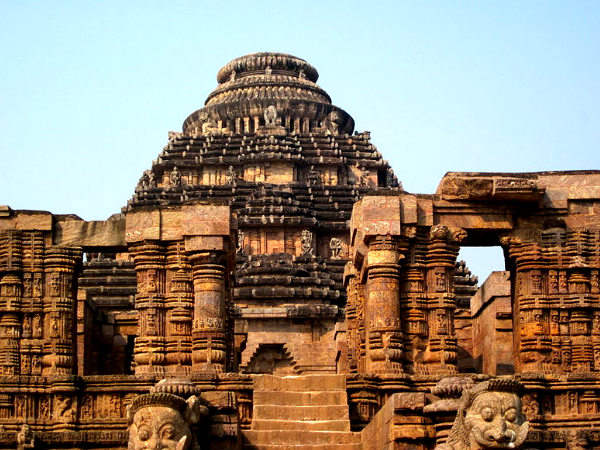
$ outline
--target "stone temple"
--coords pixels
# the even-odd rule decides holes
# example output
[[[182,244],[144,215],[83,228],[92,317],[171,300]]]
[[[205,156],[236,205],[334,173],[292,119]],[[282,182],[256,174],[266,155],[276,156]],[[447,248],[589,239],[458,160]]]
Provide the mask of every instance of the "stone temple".
[[[279,53],[256,53],[231,60],[217,74],[218,85],[201,108],[186,117],[181,132],[170,132],[167,144],[143,175],[123,210],[104,221],[85,221],[76,216],[0,207],[0,449],[177,450],[371,450],[600,449],[600,171],[517,173],[447,173],[434,194],[407,193],[370,140],[369,132],[355,132],[353,118],[333,102],[317,83],[318,71],[301,58]],[[500,246],[504,251],[506,271],[494,272],[481,286],[457,255],[462,246]]]

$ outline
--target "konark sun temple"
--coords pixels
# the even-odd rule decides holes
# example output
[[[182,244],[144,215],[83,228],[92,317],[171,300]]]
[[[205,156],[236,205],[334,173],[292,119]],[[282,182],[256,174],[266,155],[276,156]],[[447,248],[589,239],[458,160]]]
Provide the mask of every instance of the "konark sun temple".
[[[354,131],[354,120],[317,85],[318,71],[301,58],[279,53],[255,53],[230,61],[217,74],[218,84],[200,108],[185,119],[181,132],[169,132],[167,144],[140,178],[125,208],[104,221],[85,221],[77,216],[0,207],[0,448],[55,450],[377,450],[600,449],[600,171],[517,173],[446,173],[434,194],[407,193],[366,133]],[[481,285],[457,256],[462,246],[501,246],[507,270],[492,273]]]

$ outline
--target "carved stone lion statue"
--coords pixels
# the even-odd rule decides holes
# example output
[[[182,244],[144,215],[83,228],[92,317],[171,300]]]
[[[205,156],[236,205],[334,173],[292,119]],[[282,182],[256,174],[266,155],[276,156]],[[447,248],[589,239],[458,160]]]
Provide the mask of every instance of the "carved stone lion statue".
[[[173,450],[194,450],[197,446],[189,426],[199,421],[201,413],[198,397],[194,395],[185,400],[181,397],[170,393],[160,392],[151,392],[134,398],[128,410],[129,437],[128,450],[146,450],[150,449]]]
[[[529,423],[525,419],[521,409],[521,403],[518,393],[522,388],[521,384],[516,381],[508,379],[493,379],[476,385],[463,391],[454,425],[450,431],[447,442],[437,446],[435,450],[475,450],[498,449],[520,449],[528,435]]]

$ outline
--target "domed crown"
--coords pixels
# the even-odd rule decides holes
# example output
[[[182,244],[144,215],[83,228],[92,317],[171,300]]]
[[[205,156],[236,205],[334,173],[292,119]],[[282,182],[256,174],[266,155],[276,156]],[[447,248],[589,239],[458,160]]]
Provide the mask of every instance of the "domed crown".
[[[195,134],[205,132],[207,128],[239,133],[257,132],[261,126],[279,126],[291,131],[302,126],[304,130],[322,127],[326,121],[333,122],[340,133],[351,133],[355,125],[351,116],[341,109],[333,105],[328,94],[316,84],[318,73],[316,69],[304,60],[288,54],[263,52],[239,57],[226,64],[217,74],[218,85],[205,101],[205,107],[194,112],[184,121],[183,130],[185,134]]]

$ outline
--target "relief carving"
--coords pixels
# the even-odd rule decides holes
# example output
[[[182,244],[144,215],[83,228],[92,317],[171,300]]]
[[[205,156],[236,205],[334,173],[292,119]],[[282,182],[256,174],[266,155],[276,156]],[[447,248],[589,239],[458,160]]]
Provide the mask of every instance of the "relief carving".
[[[34,432],[33,432],[28,424],[23,424],[20,430],[17,434],[17,450],[34,449],[36,445],[36,436]]]
[[[194,396],[189,397],[187,401],[180,397],[169,393],[159,392],[155,392],[135,397],[128,409],[127,416],[129,428],[129,437],[128,450],[160,449],[165,450],[191,450],[195,448],[195,439],[189,427],[199,421],[201,413],[198,397]]]
[[[526,421],[521,409],[521,402],[517,393],[522,387],[518,382],[506,379],[493,379],[464,390],[459,405],[456,418],[446,443],[437,446],[435,450],[473,450],[496,449],[520,449],[526,438],[530,423]]]

